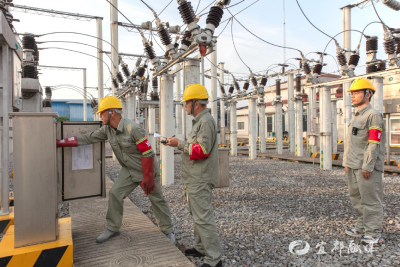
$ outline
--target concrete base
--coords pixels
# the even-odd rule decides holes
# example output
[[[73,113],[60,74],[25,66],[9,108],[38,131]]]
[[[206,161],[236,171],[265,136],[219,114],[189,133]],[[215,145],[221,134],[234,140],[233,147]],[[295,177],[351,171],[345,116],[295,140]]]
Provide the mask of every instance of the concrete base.
[[[6,215],[2,216],[0,216],[0,233],[4,233],[5,234],[10,226],[13,225],[14,225],[14,207],[11,207],[11,204],[10,206],[10,213]]]
[[[69,267],[73,267],[73,248],[71,228],[71,217],[67,218],[59,219],[59,235],[57,241],[34,245],[18,248],[14,248],[14,226],[10,226],[0,244],[0,266],[14,267],[25,266],[23,267],[40,266],[46,266]]]

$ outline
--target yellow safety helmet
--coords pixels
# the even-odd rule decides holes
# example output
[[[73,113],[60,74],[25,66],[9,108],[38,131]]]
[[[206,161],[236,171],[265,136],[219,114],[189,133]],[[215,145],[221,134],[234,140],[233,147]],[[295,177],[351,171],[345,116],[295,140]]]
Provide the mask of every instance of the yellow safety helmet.
[[[363,78],[356,78],[352,83],[350,88],[347,92],[355,91],[360,90],[367,89],[371,90],[375,93],[376,90],[375,89],[373,85],[370,80]]]
[[[98,106],[98,110],[97,114],[98,114],[105,110],[112,109],[123,109],[123,107],[121,101],[117,97],[111,96],[107,96],[102,98],[101,98]]]
[[[183,103],[189,100],[198,99],[206,99],[210,98],[208,94],[207,90],[203,85],[197,84],[191,84],[187,86],[186,87],[184,91],[183,96],[181,103]]]

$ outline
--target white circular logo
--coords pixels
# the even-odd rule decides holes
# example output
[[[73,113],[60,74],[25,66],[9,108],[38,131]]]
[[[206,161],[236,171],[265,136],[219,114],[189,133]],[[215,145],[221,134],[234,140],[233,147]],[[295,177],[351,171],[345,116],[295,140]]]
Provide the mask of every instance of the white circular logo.
[[[297,255],[302,255],[307,254],[310,248],[310,244],[309,246],[308,242],[300,240],[298,240],[291,242],[289,245],[289,250],[292,254]],[[295,249],[295,247],[299,247],[297,246],[305,247],[302,249]]]

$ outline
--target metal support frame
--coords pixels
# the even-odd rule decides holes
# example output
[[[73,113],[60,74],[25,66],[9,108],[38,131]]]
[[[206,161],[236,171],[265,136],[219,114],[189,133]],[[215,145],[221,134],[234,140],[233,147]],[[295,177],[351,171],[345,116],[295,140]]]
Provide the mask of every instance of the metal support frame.
[[[97,62],[98,82],[98,102],[104,95],[104,85],[103,87],[104,82],[103,63],[103,52],[102,54],[103,49],[103,45],[102,38],[103,38],[102,33],[102,18],[96,18],[96,34],[98,38],[97,41]]]
[[[331,107],[330,102],[331,104],[331,87],[325,86],[320,89],[320,98],[319,102],[320,106],[320,133],[321,137],[320,158],[320,168],[323,170],[332,170],[332,144],[331,137],[332,139],[331,130],[331,122],[332,116]]]
[[[174,75],[166,74],[161,75],[160,98],[160,114],[161,118],[160,125],[160,129],[161,135],[168,137],[174,135],[174,126],[172,122],[173,120],[173,87]],[[169,146],[161,146],[161,171],[162,185],[166,186],[174,183],[174,148]]]
[[[182,134],[182,104],[179,104],[175,105],[175,133],[178,135]],[[181,88],[181,73],[178,72],[175,76],[175,101],[181,101],[182,97]],[[181,68],[180,64],[175,65],[175,69],[179,69]]]
[[[332,151],[333,153],[337,153],[337,143],[338,139],[337,120],[337,100],[335,99],[334,98],[331,102],[332,121],[331,125],[332,129]]]
[[[116,9],[117,7],[118,9],[118,0],[110,0],[112,5],[110,5],[110,17],[111,39],[111,44],[114,49],[111,49],[111,59],[113,63],[111,67],[112,75],[115,78],[118,72],[117,66],[118,67],[119,65],[119,61],[118,50],[119,52],[118,43],[118,24],[115,22],[118,21],[118,13]],[[115,96],[117,88],[116,89],[113,83],[111,83],[112,91],[112,96]]]
[[[301,157],[303,157],[304,153],[303,152],[303,103],[302,99],[301,94],[296,96],[296,105],[295,110],[296,108],[295,125],[295,129],[296,127],[295,134],[295,150],[296,156]],[[309,120],[309,117],[306,119]]]
[[[279,99],[278,98],[275,104],[275,121],[276,129],[275,133],[276,141],[276,146],[277,154],[282,154],[283,152],[283,131],[282,126],[283,128],[282,119],[282,101]]]
[[[184,61],[183,66],[183,82],[185,89],[187,85],[194,84],[199,84],[200,80],[200,61],[197,59],[188,59]],[[182,109],[184,113],[185,115],[185,135],[187,139],[192,129],[192,124],[193,116],[191,115],[187,115],[184,111],[186,109]]]
[[[212,117],[214,118],[217,125],[218,125],[218,113],[217,92],[218,88],[217,79],[217,68],[218,70],[217,61],[217,43],[215,43],[214,50],[215,51],[211,53],[211,96],[210,100],[211,112]]]
[[[230,104],[230,143],[231,147],[230,152],[231,152],[231,156],[237,156],[237,118],[236,101],[231,101]]]
[[[288,99],[289,129],[289,152],[294,153],[295,151],[295,120],[294,99],[294,77],[293,73],[291,73],[287,75],[288,82],[287,80],[288,86]]]
[[[148,123],[149,141],[151,145],[155,152],[156,152],[156,140],[154,136],[154,134],[156,131],[155,126],[156,128],[156,121],[155,123],[156,115],[155,108],[152,104],[149,108],[148,113]]]
[[[259,126],[259,131],[258,129],[259,135],[259,152],[262,153],[266,153],[266,121],[265,108],[266,110],[265,104],[264,102],[260,102],[259,104],[258,102],[258,106]]]
[[[257,118],[256,99],[254,98],[250,99],[249,99],[248,105],[249,103],[249,159],[256,159],[257,157]]]

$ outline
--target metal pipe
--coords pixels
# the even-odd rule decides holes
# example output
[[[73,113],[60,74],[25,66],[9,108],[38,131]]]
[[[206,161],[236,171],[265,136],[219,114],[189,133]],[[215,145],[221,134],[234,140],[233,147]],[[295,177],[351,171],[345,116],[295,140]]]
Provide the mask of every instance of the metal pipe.
[[[236,103],[238,102],[233,101],[231,102],[230,103],[230,134],[231,156],[237,156],[237,126]]]
[[[154,136],[156,123],[155,122],[155,110],[154,106],[149,106],[148,117],[148,125],[149,137],[149,141],[156,154],[157,149],[156,144],[156,140]]]
[[[249,159],[256,159],[257,157],[257,114],[256,103],[256,99],[252,98],[248,100],[249,108]]]
[[[391,142],[390,137],[390,113],[386,113],[386,146],[386,164],[389,165],[390,163],[390,146]]]
[[[331,101],[332,122],[332,151],[333,153],[337,153],[337,143],[338,139],[337,122],[337,101],[336,99]]]
[[[130,98],[130,116],[131,120],[136,122],[136,96],[134,92],[131,92],[129,96]]]
[[[220,102],[220,126],[221,128],[226,127],[225,122],[225,102],[222,98],[222,96],[221,95]],[[220,62],[219,65],[219,70],[220,82],[223,86],[224,82],[224,62]]]
[[[131,119],[131,111],[130,113],[131,105],[131,100],[130,95],[131,93],[130,92],[124,95],[124,96],[126,100],[125,109],[125,118],[130,119]]]
[[[276,147],[278,155],[283,153],[283,135],[282,114],[282,107],[281,94],[280,79],[276,79],[276,95],[275,116],[276,129],[275,133],[276,141]]]
[[[160,97],[160,108],[161,122],[160,129],[161,135],[169,137],[174,134],[174,126],[171,122],[173,121],[173,87],[174,75],[164,74],[161,76]],[[167,146],[161,146],[161,171],[162,185],[165,186],[170,185],[174,183],[174,148]]]
[[[351,10],[352,6],[348,4],[348,6],[342,8],[343,26],[343,48],[348,51],[352,50],[351,49]],[[343,90],[344,112],[344,127],[343,125],[344,133],[344,139],[346,138],[347,134],[347,127],[352,117],[351,97],[350,96],[347,92],[350,88],[351,84],[350,82],[343,84]],[[347,61],[349,60],[351,53],[352,52],[346,52]]]
[[[10,101],[9,93],[12,92],[12,88],[10,68],[9,64],[10,56],[10,50],[7,44],[2,45],[2,63],[1,61],[3,71],[2,75],[3,79],[2,83],[3,85],[3,100],[2,107],[3,105],[2,130],[2,139],[1,168],[2,166],[1,173],[2,178],[1,185],[1,204],[0,215],[6,215],[10,213],[9,204],[9,172],[8,168],[9,164],[9,117],[8,117]]]
[[[373,97],[374,101],[374,105],[373,107],[382,114],[383,114],[383,77],[374,77],[373,80],[373,84],[375,88],[376,91]]]
[[[301,157],[303,157],[303,104],[301,90],[301,75],[297,75],[296,78],[296,105],[295,110],[296,108],[295,127],[296,127],[295,134],[295,150],[296,156]]]
[[[83,121],[87,121],[87,97],[86,80],[86,69],[83,69]]]
[[[211,53],[211,97],[210,102],[211,110],[211,114],[218,126],[218,111],[217,94],[218,90],[217,77],[217,49],[217,44],[215,44],[214,48],[214,52]],[[202,69],[202,73],[204,73],[204,69]]]
[[[118,45],[118,11],[115,9],[118,8],[118,0],[111,0],[109,1],[113,4],[111,5],[110,6],[110,15],[111,37],[111,45],[116,49],[111,49],[111,59],[113,63],[112,65],[111,63],[112,76],[115,77],[118,72],[117,66],[119,66]],[[112,88],[112,96],[115,96],[117,87],[116,89],[112,82],[111,86]],[[112,7],[115,6],[116,8]]]
[[[194,84],[199,84],[200,78],[200,61],[197,59],[189,59],[184,62],[184,87],[186,88],[187,85]],[[192,124],[193,116],[191,115],[187,115],[186,113],[186,122],[185,120],[186,127],[185,132],[186,130],[186,138],[188,138],[190,133],[192,129]]]
[[[98,102],[104,95],[104,89],[103,85],[104,83],[103,62],[103,56],[102,27],[102,18],[96,18],[96,23],[97,43],[97,50],[98,48],[97,55],[97,61],[98,81]]]
[[[265,109],[266,109],[264,101],[260,101],[260,102],[258,105],[259,126],[259,152],[262,153],[266,153],[266,120]]]
[[[180,134],[182,134],[182,106],[181,104],[177,104],[176,106],[175,104],[175,112],[176,128],[175,133],[179,135]],[[175,101],[179,101],[179,103],[182,99],[181,92],[181,74],[178,72],[177,71],[175,78]],[[175,68],[176,69],[180,69],[180,64],[177,64]]]
[[[331,139],[331,123],[332,115],[330,103],[331,103],[331,87],[325,86],[320,89],[320,97],[323,97],[320,100],[320,111],[322,111],[322,114],[320,114],[321,136],[322,142],[321,140],[320,157],[320,168],[323,170],[332,170],[332,149],[331,144],[332,146]]]
[[[204,65],[204,58],[202,55],[201,60],[201,83],[204,87],[205,85],[205,80]]]
[[[287,75],[288,81],[288,103],[289,123],[289,152],[295,152],[295,123],[294,98],[294,75],[291,73]]]

